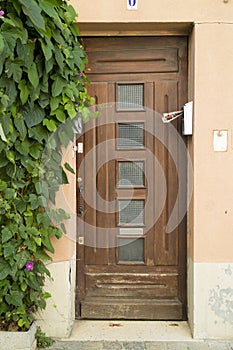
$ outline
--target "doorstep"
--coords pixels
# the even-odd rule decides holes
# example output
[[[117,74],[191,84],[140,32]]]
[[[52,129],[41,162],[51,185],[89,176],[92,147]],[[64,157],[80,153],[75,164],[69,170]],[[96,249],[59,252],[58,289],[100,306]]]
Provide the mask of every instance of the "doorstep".
[[[162,322],[158,321],[137,321],[105,320],[103,321],[81,320],[75,322],[71,336],[66,339],[57,339],[53,346],[48,349],[53,350],[138,350],[233,350],[233,342],[197,340],[193,339],[187,322],[166,321]]]

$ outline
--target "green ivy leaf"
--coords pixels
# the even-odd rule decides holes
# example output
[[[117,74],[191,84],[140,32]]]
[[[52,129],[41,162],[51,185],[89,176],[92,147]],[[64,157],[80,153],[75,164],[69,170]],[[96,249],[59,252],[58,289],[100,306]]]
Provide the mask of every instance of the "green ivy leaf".
[[[49,252],[54,253],[54,249],[51,243],[50,239],[47,235],[47,234],[43,236],[42,239],[42,243],[46,248]]]
[[[73,119],[76,115],[77,117],[77,112],[75,108],[73,103],[71,102],[70,102],[66,104],[64,108],[65,108],[65,111],[66,109],[68,113],[70,118]]]
[[[9,151],[6,152],[6,156],[9,161],[14,164],[15,164],[15,156],[14,152],[9,150]]]
[[[57,128],[56,124],[54,120],[48,120],[46,117],[43,121],[43,125],[45,125],[49,131],[54,132]]]
[[[59,76],[58,75],[52,85],[52,96],[55,97],[61,94],[63,89],[67,83],[65,79],[64,79]]]
[[[46,37],[44,42],[42,39],[40,39],[41,45],[46,61],[50,60],[52,58],[52,54],[53,46],[50,41],[49,41]]]
[[[34,61],[30,67],[29,66],[28,72],[28,76],[29,80],[35,89],[38,86],[39,82],[39,77],[37,67],[35,62]]]
[[[75,174],[75,172],[73,168],[66,162],[64,165],[65,169],[66,169],[73,174]]]
[[[25,240],[24,243],[28,248],[31,252],[35,253],[37,249],[37,247],[35,241],[28,238],[28,239]]]
[[[5,279],[11,272],[11,268],[9,264],[2,258],[0,258],[0,281]]]
[[[6,63],[7,75],[9,79],[12,75],[15,82],[16,81],[18,83],[20,82],[22,75],[22,70],[19,63],[11,62],[9,59]]]
[[[27,15],[35,26],[40,29],[44,31],[45,31],[45,24],[43,16],[41,14],[41,9],[38,5],[34,0],[19,0],[19,1],[22,5],[23,12]]]
[[[8,227],[4,227],[6,228],[3,228],[1,234],[2,232],[2,242],[3,244],[8,241],[13,237],[14,233],[12,233],[10,229]]]
[[[16,252],[17,242],[13,242],[12,240],[9,242],[5,243],[4,248],[3,246],[4,257],[6,258],[12,255],[15,255]]]
[[[34,239],[37,245],[40,246],[41,246],[42,241],[40,237],[35,237]]]
[[[4,192],[2,191],[6,190],[7,186],[7,183],[4,181],[0,179],[0,192]]]
[[[0,124],[0,136],[2,140],[2,141],[7,142],[7,141],[3,128],[1,122]]]
[[[4,39],[2,35],[0,33],[0,54],[3,52],[4,48]]]
[[[24,293],[19,291],[11,291],[11,292],[10,296],[9,294],[5,296],[5,298],[8,304],[10,305],[19,306],[23,306],[23,300],[22,302],[24,295]]]
[[[51,115],[55,115],[57,120],[61,122],[61,123],[65,122],[66,118],[66,114],[64,112],[62,108],[60,109],[55,110],[52,114],[51,112]]]
[[[14,123],[16,128],[19,132],[22,139],[26,139],[25,138],[27,134],[27,130],[22,116],[20,116],[15,118],[14,119]]]
[[[40,144],[36,143],[34,143],[30,148],[29,153],[33,158],[38,159],[40,158],[42,150],[42,146]]]
[[[40,124],[33,128],[31,128],[28,130],[29,136],[30,138],[34,138],[36,140],[40,143],[43,143],[43,141],[47,141],[48,137],[48,131],[44,126]]]
[[[20,252],[15,255],[14,260],[15,260],[17,265],[19,269],[22,269],[30,259],[30,252],[29,252],[25,250],[24,250]]]
[[[67,23],[70,24],[74,21],[77,15],[73,7],[74,6],[68,5],[67,8],[67,12],[64,13],[64,17]]]
[[[31,205],[31,209],[34,210],[38,208],[40,204],[39,201],[38,196],[34,194],[30,194],[29,197],[29,201]]]
[[[68,178],[64,170],[62,168],[62,184],[69,184]]]
[[[33,108],[29,106],[24,107],[23,111],[22,109],[22,114],[25,120],[27,127],[30,128],[33,126],[40,124],[43,120],[45,116],[45,111],[40,107],[36,105]]]
[[[14,203],[16,207],[17,210],[22,214],[26,209],[26,203],[23,199],[17,198],[14,200]]]
[[[57,109],[61,101],[61,97],[51,97],[50,100],[50,104],[51,112],[52,112]]]
[[[79,110],[82,115],[83,124],[84,123],[85,123],[89,121],[91,116],[91,110],[90,112],[89,108],[85,107],[81,108],[79,109],[81,110]]]
[[[21,80],[18,86],[20,91],[20,98],[23,106],[27,101],[29,96],[29,94],[30,92],[28,88],[27,83],[25,80]]]
[[[30,67],[34,60],[34,57],[35,43],[33,40],[29,39],[26,44],[22,44],[20,40],[19,42],[18,40],[16,50],[17,50],[18,58],[19,56],[24,63],[25,63],[26,67]]]
[[[37,215],[37,220],[38,224],[42,225],[46,227],[50,227],[49,226],[51,223],[51,218],[45,213],[40,213],[38,214]]]
[[[40,0],[40,5],[43,11],[46,13],[52,18],[57,15],[56,11],[54,7],[58,5],[56,1],[46,0]]]
[[[18,321],[18,326],[21,327],[23,327],[25,323],[25,320],[21,319]],[[24,292],[26,290],[25,288]]]
[[[16,141],[15,146],[16,150],[22,155],[27,156],[29,152],[29,149],[30,145],[28,140],[26,138],[24,141],[20,142],[21,141]]]
[[[28,278],[28,285],[32,288],[37,291],[40,291],[40,286],[37,280],[35,275],[32,273],[31,272]]]

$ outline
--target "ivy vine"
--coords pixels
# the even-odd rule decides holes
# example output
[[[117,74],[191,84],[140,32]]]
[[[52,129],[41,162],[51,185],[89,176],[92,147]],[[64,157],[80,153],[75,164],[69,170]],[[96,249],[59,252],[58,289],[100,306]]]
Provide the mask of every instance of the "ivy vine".
[[[61,209],[51,209],[50,202],[55,203],[55,197],[60,185],[67,182],[66,171],[61,167],[62,155],[61,148],[74,138],[74,120],[79,112],[86,121],[90,116],[88,106],[91,102],[85,87],[87,80],[84,69],[88,59],[78,37],[79,33],[76,23],[76,13],[73,7],[64,0],[0,0],[0,330],[29,330],[35,311],[46,308],[46,299],[51,296],[44,289],[45,278],[50,275],[45,263],[50,258],[48,252],[55,252],[50,240],[52,236],[60,238],[65,231],[64,220],[69,216]],[[56,142],[48,142],[55,132]],[[43,158],[45,146],[47,155]],[[67,164],[66,170],[71,170]]]

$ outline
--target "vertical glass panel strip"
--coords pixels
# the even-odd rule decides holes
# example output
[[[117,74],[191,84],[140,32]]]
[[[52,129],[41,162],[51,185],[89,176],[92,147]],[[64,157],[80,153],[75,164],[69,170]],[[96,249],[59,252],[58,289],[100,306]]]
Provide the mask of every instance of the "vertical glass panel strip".
[[[139,225],[143,225],[144,223],[144,200],[130,200],[132,201],[124,200],[120,200],[118,201],[119,205],[119,224]]]
[[[143,161],[139,161],[129,162],[127,161],[125,162],[121,161],[123,162],[118,162],[118,186],[130,187],[133,186],[135,187],[140,186],[144,186],[144,163]]]
[[[118,258],[119,262],[143,262],[145,261],[144,254],[144,239],[140,238],[136,239],[126,238],[121,238],[119,239]]]
[[[119,84],[118,87],[118,93],[117,110],[120,111],[129,111],[131,110],[136,111],[140,111],[145,109],[143,108],[144,102],[144,84]]]
[[[144,123],[119,123],[118,126],[118,148],[123,149],[140,149],[144,148],[145,143],[144,130]]]

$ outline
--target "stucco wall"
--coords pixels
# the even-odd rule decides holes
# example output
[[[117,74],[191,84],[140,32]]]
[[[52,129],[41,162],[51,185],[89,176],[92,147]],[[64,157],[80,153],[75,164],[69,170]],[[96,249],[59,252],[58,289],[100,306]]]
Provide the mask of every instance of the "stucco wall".
[[[233,104],[232,94],[233,88],[233,24],[197,24],[195,30],[195,55],[196,59],[195,68],[195,121],[194,144],[194,173],[195,177],[194,196],[194,222],[195,234],[194,261],[201,262],[233,262],[232,246],[233,240],[233,183],[232,179],[233,169],[232,156],[233,158],[232,139],[233,120],[232,116]],[[228,150],[224,152],[214,152],[213,145],[213,129],[228,131]]]
[[[71,0],[70,3],[76,8],[79,15],[78,20],[79,23],[86,22],[202,22],[215,21],[220,22],[224,21],[231,22],[233,21],[233,5],[231,0],[224,2],[224,0],[152,0],[138,0],[138,11],[127,11],[126,0],[96,0],[96,2],[84,0]]]

